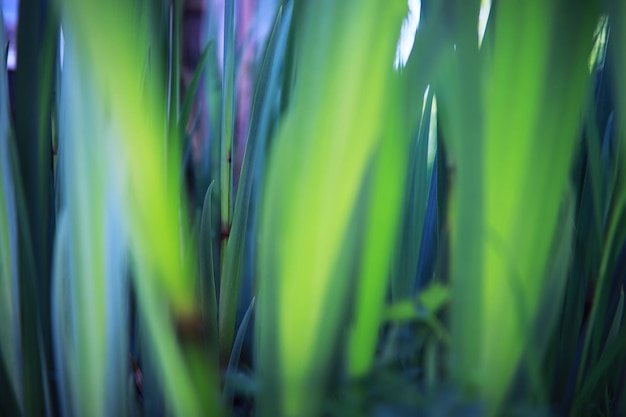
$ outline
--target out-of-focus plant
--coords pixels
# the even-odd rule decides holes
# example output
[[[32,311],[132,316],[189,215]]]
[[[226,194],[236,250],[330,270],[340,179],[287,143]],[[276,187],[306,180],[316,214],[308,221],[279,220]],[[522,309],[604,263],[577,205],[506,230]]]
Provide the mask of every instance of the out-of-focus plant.
[[[0,84],[0,415],[265,415],[269,416],[368,415],[590,415],[621,415],[626,409],[624,298],[625,209],[623,121],[625,116],[623,1],[605,8],[597,1],[422,1],[411,54],[394,59],[406,6],[404,1],[281,1],[254,71],[255,85],[241,173],[233,172],[234,117],[242,52],[235,39],[238,1],[224,1],[224,45],[209,39],[184,97],[180,95],[182,0],[102,2],[22,0],[14,120],[11,116],[6,78]],[[210,168],[192,193],[185,192],[190,140],[199,117],[208,118],[211,145],[201,157]],[[192,102],[196,93],[206,94],[207,114],[199,114]],[[63,66],[57,48],[61,26],[65,41]]]
[[[542,333],[551,332],[559,304],[565,287],[573,216],[568,188],[568,176],[577,141],[588,76],[588,60],[598,11],[592,4],[530,1],[522,3],[504,2],[495,6],[493,39],[483,41],[484,60],[479,53],[475,25],[478,15],[478,2],[458,7],[455,53],[451,59],[449,77],[444,79],[441,112],[446,112],[449,148],[455,159],[455,181],[453,185],[450,218],[452,225],[452,331],[457,375],[469,389],[486,399],[489,412],[494,414],[505,397],[522,357],[531,371],[531,380],[536,382],[537,360],[543,349]]]
[[[273,148],[265,191],[261,232],[259,311],[259,366],[263,385],[261,411],[265,415],[317,415],[322,388],[328,379],[333,353],[339,346],[341,327],[346,324],[351,286],[362,292],[361,299],[371,301],[375,320],[384,295],[384,285],[378,285],[386,271],[396,227],[406,142],[402,136],[403,126],[393,102],[398,93],[391,64],[405,6],[400,2],[379,3],[319,2],[301,9],[305,19],[296,39],[298,50],[296,80],[292,102],[283,120]],[[358,266],[360,228],[367,225],[374,229],[367,230],[363,264]],[[371,343],[368,336],[358,332],[353,343]],[[357,319],[357,332],[364,325],[372,325],[366,315]],[[372,274],[360,282],[351,280],[353,275]],[[361,359],[355,359],[355,372],[360,372]],[[373,186],[366,187],[368,176]],[[376,251],[375,240],[382,244]]]
[[[22,402],[21,367],[20,357],[21,347],[19,321],[17,230],[17,218],[14,186],[11,169],[10,140],[11,135],[10,108],[7,80],[4,76],[0,82],[0,211],[0,306],[0,362],[2,366],[0,370],[0,389],[3,393],[0,397],[2,403],[14,403],[9,407],[16,412]],[[0,44],[4,44],[5,34],[4,30],[3,19],[0,19]],[[0,65],[0,73],[6,74],[6,64],[4,60]]]
[[[102,139],[109,148],[103,149],[102,156],[110,154],[111,170],[121,177],[117,192],[114,177],[107,178],[115,193],[106,200],[121,209],[122,225],[127,229],[138,305],[148,338],[150,357],[154,358],[156,374],[171,406],[179,415],[198,415],[207,409],[214,409],[216,397],[212,383],[214,371],[204,349],[201,316],[194,290],[196,275],[195,256],[186,255],[195,252],[195,242],[191,241],[186,230],[185,209],[181,206],[180,161],[180,143],[176,128],[166,130],[161,122],[171,112],[170,123],[178,123],[178,103],[166,109],[162,84],[163,74],[158,67],[146,75],[142,71],[149,48],[149,27],[145,25],[150,8],[143,9],[144,15],[136,15],[128,5],[99,5],[89,2],[67,2],[66,14],[68,33],[75,45],[80,70],[88,74],[90,83],[101,98],[103,109],[110,116],[111,135]],[[96,191],[91,202],[102,209],[95,198],[102,196],[104,184],[90,184]],[[90,178],[94,181],[106,175],[106,164]],[[77,200],[85,198],[89,190],[84,190],[84,194],[77,194]],[[116,262],[109,258],[107,263],[111,268]],[[124,235],[114,235],[110,239],[121,239]],[[91,294],[97,293],[96,288],[86,290]],[[93,220],[97,224],[104,224],[104,220]],[[107,238],[101,245],[111,244]],[[104,398],[102,391],[94,394]],[[96,152],[95,144],[89,151]],[[176,94],[172,101],[179,102]],[[86,207],[85,212],[95,212]],[[94,410],[105,410],[96,406]],[[89,154],[82,160],[89,160]]]

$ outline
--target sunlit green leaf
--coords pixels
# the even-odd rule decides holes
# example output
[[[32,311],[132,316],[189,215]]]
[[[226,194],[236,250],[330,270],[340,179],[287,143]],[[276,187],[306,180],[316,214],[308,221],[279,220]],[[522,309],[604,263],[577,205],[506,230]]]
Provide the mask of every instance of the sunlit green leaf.
[[[357,15],[351,12],[357,6],[348,2],[321,1],[304,7],[298,44],[297,74],[292,103],[279,129],[270,158],[262,211],[261,233],[259,306],[262,320],[277,320],[277,340],[272,340],[263,334],[260,339],[261,361],[267,361],[272,349],[279,353],[280,362],[274,365],[281,392],[280,413],[284,415],[316,415],[323,381],[328,370],[348,295],[351,251],[356,243],[355,236],[349,233],[349,226],[356,209],[355,205],[369,165],[379,147],[383,112],[393,96],[388,95],[385,86],[392,76],[395,45],[406,4],[391,2],[379,8],[374,3],[359,3]],[[274,304],[275,315],[264,315],[261,304]],[[262,373],[262,379],[270,376]]]

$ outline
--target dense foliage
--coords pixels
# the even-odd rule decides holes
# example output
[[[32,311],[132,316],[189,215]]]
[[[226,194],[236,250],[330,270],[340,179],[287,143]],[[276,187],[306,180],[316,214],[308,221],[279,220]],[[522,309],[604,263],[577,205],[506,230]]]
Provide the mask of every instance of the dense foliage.
[[[54,1],[20,0],[17,69],[13,80],[2,63],[0,85],[0,415],[151,416],[167,415],[350,416],[626,416],[626,331],[623,287],[626,282],[626,81],[626,5],[620,0],[422,0],[416,34],[401,28],[409,10],[404,0],[282,0],[251,72],[255,86],[243,141],[235,140],[243,55],[236,37],[236,0],[224,0],[223,32],[208,25],[206,46],[185,91],[181,92],[182,0]],[[406,62],[396,53],[400,33],[414,41]],[[200,120],[205,147],[192,152]],[[232,162],[245,143],[242,167]]]

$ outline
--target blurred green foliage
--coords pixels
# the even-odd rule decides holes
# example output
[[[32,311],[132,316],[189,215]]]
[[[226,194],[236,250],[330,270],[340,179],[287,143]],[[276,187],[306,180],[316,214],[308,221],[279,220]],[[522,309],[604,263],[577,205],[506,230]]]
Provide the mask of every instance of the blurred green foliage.
[[[626,6],[619,0],[423,1],[409,10],[404,0],[279,1],[268,37],[240,42],[236,30],[239,2],[223,0],[223,38],[209,12],[202,54],[184,96],[181,91],[183,0],[20,1],[18,73],[0,79],[0,416],[84,415],[411,416],[626,415],[626,334],[623,287],[626,282],[626,202],[624,123],[626,119]],[[254,82],[241,171],[234,172],[235,122],[243,48],[251,43],[260,47],[251,75]],[[190,159],[192,136],[200,134],[208,145]],[[210,169],[193,171],[194,184],[186,182],[192,158]],[[405,27],[408,12],[420,23],[414,35]],[[399,40],[414,45],[409,56],[397,52]],[[208,130],[195,131],[199,118],[206,121]]]

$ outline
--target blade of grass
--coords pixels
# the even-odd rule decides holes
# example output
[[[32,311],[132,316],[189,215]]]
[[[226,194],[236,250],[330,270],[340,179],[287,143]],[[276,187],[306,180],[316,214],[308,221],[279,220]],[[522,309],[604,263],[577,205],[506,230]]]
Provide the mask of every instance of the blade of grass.
[[[22,182],[19,176],[20,166],[15,146],[9,145],[12,160],[13,176],[15,183],[15,193],[18,224],[19,258],[19,280],[20,328],[22,348],[22,373],[23,413],[41,413],[33,415],[43,415],[46,383],[43,379],[45,362],[41,362],[41,356],[39,352],[39,338],[41,334],[39,330],[41,317],[38,304],[33,298],[39,296],[36,292],[36,277],[35,264],[29,224],[26,215],[26,205]],[[25,401],[36,397],[42,403],[26,405]]]
[[[607,345],[605,345],[604,350],[606,350],[608,343],[613,341],[616,337],[621,327],[624,308],[624,291],[621,287],[619,298],[618,305],[615,312],[609,331],[607,339]]]
[[[21,348],[19,322],[19,307],[17,235],[17,218],[11,160],[9,152],[9,141],[11,137],[10,107],[7,80],[6,60],[0,63],[0,126],[0,297],[0,355],[3,365],[3,371],[6,383],[1,389],[6,390],[7,394],[7,404],[11,404],[15,401],[21,405],[22,387],[19,354]],[[5,45],[5,37],[3,17],[0,9],[0,45]],[[19,414],[15,408],[14,414]]]
[[[166,393],[175,413],[181,416],[202,416],[202,407],[197,393],[200,387],[193,388],[189,371],[185,364],[183,355],[176,343],[176,338],[172,328],[162,323],[169,323],[170,318],[162,306],[166,299],[163,294],[159,294],[154,287],[148,284],[154,277],[143,275],[148,272],[136,268],[137,278],[137,293],[150,340],[157,341],[151,344],[157,364],[156,374]],[[135,268],[148,263],[139,261]]]
[[[235,338],[227,369],[225,374],[230,375],[236,373],[243,344],[246,333],[254,312],[255,298],[253,297],[242,319]],[[227,376],[225,380],[222,398],[225,403],[230,406],[233,402],[234,389]]]
[[[9,369],[5,364],[4,358],[0,356],[0,411],[2,415],[13,416],[18,416],[22,415],[19,403],[15,393],[14,383]]]
[[[106,103],[98,94],[97,86],[90,75],[93,71],[89,64],[79,58],[75,40],[77,35],[72,26],[66,26],[64,65],[62,84],[62,109],[64,117],[61,121],[61,137],[65,144],[63,171],[60,176],[66,192],[61,202],[71,222],[69,227],[70,269],[73,273],[74,301],[76,316],[74,323],[75,357],[79,363],[93,363],[91,367],[80,367],[70,377],[76,379],[73,385],[74,412],[83,415],[125,415],[127,411],[128,334],[126,312],[128,308],[125,252],[127,243],[121,205],[126,169],[118,164],[116,149],[113,144],[119,132],[106,116]],[[101,136],[92,135],[92,128]]]
[[[224,274],[220,293],[219,310],[219,318],[220,350],[222,358],[228,358],[232,349],[238,300],[243,270],[245,244],[251,237],[249,227],[251,217],[255,215],[253,209],[253,190],[260,185],[261,168],[265,163],[265,151],[271,123],[271,104],[276,98],[279,87],[282,59],[285,52],[287,32],[289,28],[291,7],[286,10],[281,6],[278,10],[264,56],[257,82],[251,112],[251,116],[242,167],[242,172],[238,189],[232,227],[224,255],[223,268]]]
[[[581,360],[575,385],[580,388],[583,383],[583,376],[586,371],[586,365],[592,366],[589,356],[593,353],[593,345],[598,346],[597,340],[600,336],[592,337],[596,322],[602,323],[601,316],[606,307],[604,298],[606,293],[606,288],[610,286],[613,252],[618,251],[624,240],[622,231],[616,237],[619,221],[619,217],[623,214],[626,202],[626,194],[623,188],[619,186],[619,173],[623,168],[626,157],[626,148],[624,144],[623,127],[621,121],[617,117],[618,123],[617,134],[618,142],[616,154],[617,162],[615,166],[615,183],[610,179],[608,196],[612,199],[607,206],[609,210],[606,216],[606,222],[604,232],[604,249],[598,272],[598,280],[589,319],[589,325],[585,336]],[[611,10],[613,21],[611,25],[612,36],[609,45],[609,53],[613,58],[613,74],[620,74],[626,66],[626,56],[623,52],[623,47],[626,42],[626,33],[623,29],[623,24],[626,20],[626,9],[621,2],[615,2]],[[617,113],[624,116],[626,107],[626,89],[622,79],[614,76],[614,82],[617,87],[615,96]],[[598,358],[600,361],[605,358]]]
[[[213,195],[211,202],[212,206],[212,216],[211,220],[212,230],[219,235],[221,229],[220,196],[219,188],[221,183],[220,177],[221,167],[221,143],[220,134],[221,112],[221,83],[219,67],[219,46],[214,39],[218,36],[216,27],[218,19],[206,12],[204,20],[205,38],[216,43],[211,52],[206,66],[204,88],[203,92],[207,110],[203,117],[207,118],[209,135],[208,154],[204,162],[205,168],[208,173],[207,183],[216,182],[216,191]],[[221,272],[221,238],[217,237],[213,242],[213,251],[215,259],[214,266],[214,271],[216,290],[219,295]]]
[[[72,12],[68,21],[81,36],[76,39],[79,50],[90,49],[99,51],[97,62],[103,61],[101,66],[93,65],[92,77],[100,92],[113,88],[124,93],[119,95],[111,94],[106,96],[111,100],[112,118],[118,126],[125,140],[119,142],[120,159],[124,154],[123,162],[133,158],[133,163],[126,163],[128,192],[125,206],[129,219],[129,233],[132,247],[163,272],[158,276],[158,285],[162,285],[171,298],[173,310],[184,312],[189,311],[194,292],[194,274],[188,274],[180,259],[182,238],[179,228],[180,198],[179,167],[172,165],[180,163],[180,144],[173,144],[166,156],[162,147],[156,145],[155,140],[168,136],[159,120],[163,101],[156,100],[161,96],[157,79],[151,86],[149,94],[142,92],[140,83],[142,60],[147,43],[146,32],[132,23],[132,12],[128,16],[111,6],[88,3],[72,2],[68,10]],[[123,62],[125,67],[116,71],[108,71],[113,62]],[[170,165],[168,169],[165,164],[166,159]]]
[[[191,81],[185,95],[178,120],[177,122],[179,127],[179,135],[184,138],[185,134],[186,126],[190,116],[193,103],[197,93],[200,79],[205,70],[207,61],[213,48],[213,42],[211,39],[207,44],[194,71]]]
[[[585,177],[585,186],[590,188],[590,192],[592,196],[593,218],[594,225],[593,230],[598,234],[602,233],[602,226],[604,214],[603,203],[606,199],[606,193],[602,182],[604,171],[601,153],[601,141],[598,134],[599,131],[596,124],[594,112],[587,110],[586,113],[585,135],[586,139],[585,143],[588,154],[588,171]],[[596,235],[592,237],[599,242],[602,235]],[[592,103],[587,104],[593,109]]]
[[[69,266],[70,252],[69,220],[67,210],[63,209],[58,215],[58,219],[55,240],[55,247],[53,263],[52,290],[52,307],[51,316],[55,357],[55,369],[57,377],[60,409],[64,416],[74,414],[75,407],[73,403],[74,399],[71,393],[79,388],[74,385],[78,380],[72,376],[77,375],[75,352],[72,341],[74,337],[74,297],[72,293],[73,283]]]
[[[621,217],[626,210],[626,187],[621,187],[616,190],[615,200],[611,206],[606,233],[604,239],[604,249],[598,272],[598,278],[592,304],[589,320],[589,325],[585,334],[580,366],[579,367],[576,386],[580,387],[583,381],[583,376],[586,371],[586,364],[595,362],[600,354],[599,345],[602,335],[604,318],[600,315],[606,311],[608,294],[610,287],[612,276],[612,262],[624,241],[624,236],[625,232],[618,227]]]
[[[607,184],[610,177],[600,150],[602,143],[599,137],[597,125],[596,104],[592,99],[594,95],[589,92],[585,112],[585,137],[584,148],[587,152],[584,178],[579,192],[580,196],[577,211],[574,257],[571,271],[565,291],[563,308],[558,336],[558,347],[553,348],[554,360],[548,363],[548,367],[552,368],[555,376],[548,379],[554,381],[553,391],[564,398],[564,403],[569,404],[574,393],[579,351],[578,347],[583,323],[586,298],[591,297],[586,293],[593,284],[590,280],[595,274],[601,259],[603,227],[606,209]],[[598,95],[608,93],[600,88]],[[605,77],[600,72],[596,77]],[[565,379],[568,384],[562,384]],[[584,174],[572,174],[581,176]]]
[[[452,299],[451,317],[453,377],[468,394],[475,396],[480,378],[480,359],[483,347],[479,335],[483,333],[484,263],[478,242],[482,242],[484,233],[484,162],[483,89],[481,85],[481,63],[479,59],[476,25],[478,20],[480,5],[479,1],[461,2],[452,2],[452,33],[444,39],[444,57],[447,70],[439,80],[440,88],[436,91],[445,139],[446,157],[456,169],[450,190],[447,216],[450,222]]]
[[[546,390],[545,377],[542,367],[541,359],[544,355],[552,332],[558,319],[558,315],[565,292],[565,287],[571,266],[572,254],[572,243],[574,239],[575,226],[574,222],[575,208],[573,192],[569,191],[563,199],[558,220],[558,228],[554,235],[550,250],[551,258],[547,267],[546,274],[547,278],[537,308],[536,317],[541,318],[534,322],[531,314],[526,307],[529,303],[520,296],[514,300],[516,304],[516,325],[523,336],[523,340],[529,340],[533,343],[528,343],[522,355],[521,370],[528,379],[526,385],[518,390],[524,393],[520,395],[533,398],[541,404],[546,403],[548,398]],[[519,281],[511,280],[512,292],[518,294],[524,294]],[[510,274],[516,274],[513,270]]]
[[[169,99],[170,101],[168,110],[170,133],[177,126],[180,114],[180,106],[181,96],[180,92],[181,74],[181,51],[182,45],[181,41],[182,33],[182,14],[183,0],[172,0],[170,4],[170,20],[169,47],[169,67],[170,69],[168,83],[168,89],[170,93]],[[180,136],[173,134],[169,140],[174,140]]]
[[[296,46],[299,35],[300,25],[296,24],[289,24],[289,32],[287,36],[287,43],[284,60],[285,64],[285,68],[282,77],[280,107],[279,113],[282,115],[289,107],[291,102],[293,89],[295,84],[296,64]],[[303,2],[287,0],[282,0],[282,7],[290,6],[292,10],[290,21],[300,22],[302,18],[302,10],[305,8]]]
[[[429,86],[425,91],[421,118],[415,133],[410,133],[413,138],[410,145],[410,155],[405,184],[405,194],[403,223],[401,242],[398,252],[398,259],[391,283],[392,300],[397,300],[409,297],[414,286],[417,274],[420,248],[429,191],[428,182],[429,170],[428,163],[428,147],[432,105],[433,101],[433,94]]]
[[[458,166],[452,205],[453,298],[452,330],[455,359],[459,362],[457,376],[486,400],[490,415],[498,414],[524,351],[532,342],[524,337],[523,327],[517,326],[518,300],[522,300],[528,323],[535,324],[539,320],[550,322],[552,318],[538,317],[540,295],[545,289],[551,249],[558,224],[558,217],[573,157],[588,78],[587,62],[597,10],[595,5],[579,1],[571,9],[562,2],[531,1],[522,3],[497,3],[493,60],[476,62],[470,46],[456,40],[456,51],[467,85],[448,85],[446,89],[461,90],[459,98],[445,97],[452,136],[449,145]],[[484,91],[484,114],[473,114],[472,107],[481,108],[480,92],[473,89],[482,80],[488,82]],[[519,38],[525,40],[520,50]]]
[[[578,390],[572,408],[571,415],[583,415],[583,407],[588,404],[593,391],[602,377],[620,354],[626,349],[626,328],[622,328],[619,334],[610,345],[608,345],[603,355],[595,366],[590,371],[579,391]]]
[[[424,219],[424,228],[422,234],[422,239],[420,246],[417,275],[412,292],[419,290],[430,283],[434,276],[438,257],[439,235],[438,202],[438,190],[440,186],[438,182],[438,172],[437,161],[438,157],[435,157],[431,171],[429,185],[428,197],[426,211]],[[436,121],[431,121],[431,126]],[[436,142],[436,136],[432,139]]]
[[[387,100],[392,103],[385,109],[386,114],[380,146],[375,157],[373,178],[370,191],[366,224],[365,241],[362,255],[353,322],[348,338],[348,373],[350,377],[363,377],[370,369],[374,359],[385,300],[385,291],[387,287],[392,255],[396,247],[395,243],[399,231],[405,170],[409,160],[406,157],[409,145],[405,139],[407,135],[402,130],[402,114],[399,107],[399,100],[394,100],[399,94],[401,86],[397,77],[382,81],[389,85]]]
[[[161,141],[169,133],[159,120],[163,114],[164,96],[157,78],[150,83],[148,92],[142,91],[141,82],[142,59],[148,46],[147,28],[135,24],[132,9],[103,3],[74,1],[67,4],[67,22],[79,36],[74,39],[83,58],[87,51],[99,51],[89,55],[93,60],[90,75],[95,90],[108,100],[111,119],[120,132],[114,143],[118,151],[119,161],[126,171],[123,207],[124,222],[128,229],[130,249],[133,257],[134,279],[141,315],[145,320],[149,343],[154,348],[155,368],[163,384],[167,406],[180,415],[199,415],[204,412],[219,414],[212,369],[200,352],[203,336],[198,328],[202,318],[195,299],[195,262],[184,262],[183,242],[190,242],[186,230],[181,230],[180,225],[185,223],[186,211],[181,208],[179,176],[180,152],[179,143],[172,142],[166,156]]]
[[[24,185],[23,193],[24,202],[18,215],[26,217],[19,227],[29,224],[28,240],[24,239],[26,231],[20,231],[20,277],[20,299],[23,341],[24,403],[26,415],[42,415],[46,406],[45,397],[49,381],[43,380],[43,375],[51,375],[52,358],[49,323],[47,319],[49,310],[51,248],[54,229],[52,195],[52,144],[50,124],[50,109],[57,41],[58,23],[55,9],[42,0],[26,0],[19,3],[18,36],[20,40],[17,53],[20,64],[15,78],[15,127],[17,150],[19,161],[19,175]],[[44,352],[39,352],[39,334],[41,332]],[[33,261],[32,269],[26,265]],[[32,258],[26,259],[30,251]],[[27,241],[32,247],[26,248]]]
[[[296,84],[291,103],[275,140],[270,158],[260,226],[259,307],[259,364],[266,363],[261,370],[261,386],[272,384],[280,415],[316,415],[322,391],[338,341],[337,336],[348,302],[353,245],[358,243],[354,222],[360,213],[357,202],[384,131],[383,111],[397,98],[387,92],[386,86],[392,75],[396,42],[407,6],[401,2],[359,2],[357,15],[351,12],[357,5],[350,2],[324,1],[303,5],[300,22],[291,21],[299,26]],[[278,363],[266,364],[271,359],[278,359]],[[277,321],[276,328],[271,328],[273,321]],[[262,416],[269,412],[261,409]],[[320,32],[319,27],[329,28]]]
[[[234,124],[235,90],[235,57],[236,53],[235,46],[235,0],[224,0],[224,39],[222,85],[222,109],[220,125],[220,209],[221,223],[220,227],[221,243],[220,260],[221,270],[224,270],[224,258],[230,233],[233,202],[233,186],[232,182],[233,174],[233,146]],[[224,275],[221,280],[226,281],[231,278]],[[222,292],[220,283],[220,300]],[[226,361],[227,356],[222,359]]]
[[[212,193],[215,182],[211,182],[206,192],[201,215],[199,251],[200,267],[201,274],[200,283],[200,304],[204,317],[205,323],[208,323],[208,331],[209,339],[211,344],[210,348],[216,356],[215,365],[219,365],[218,351],[219,347],[218,338],[218,310],[214,271],[213,241],[216,240],[212,227]]]

